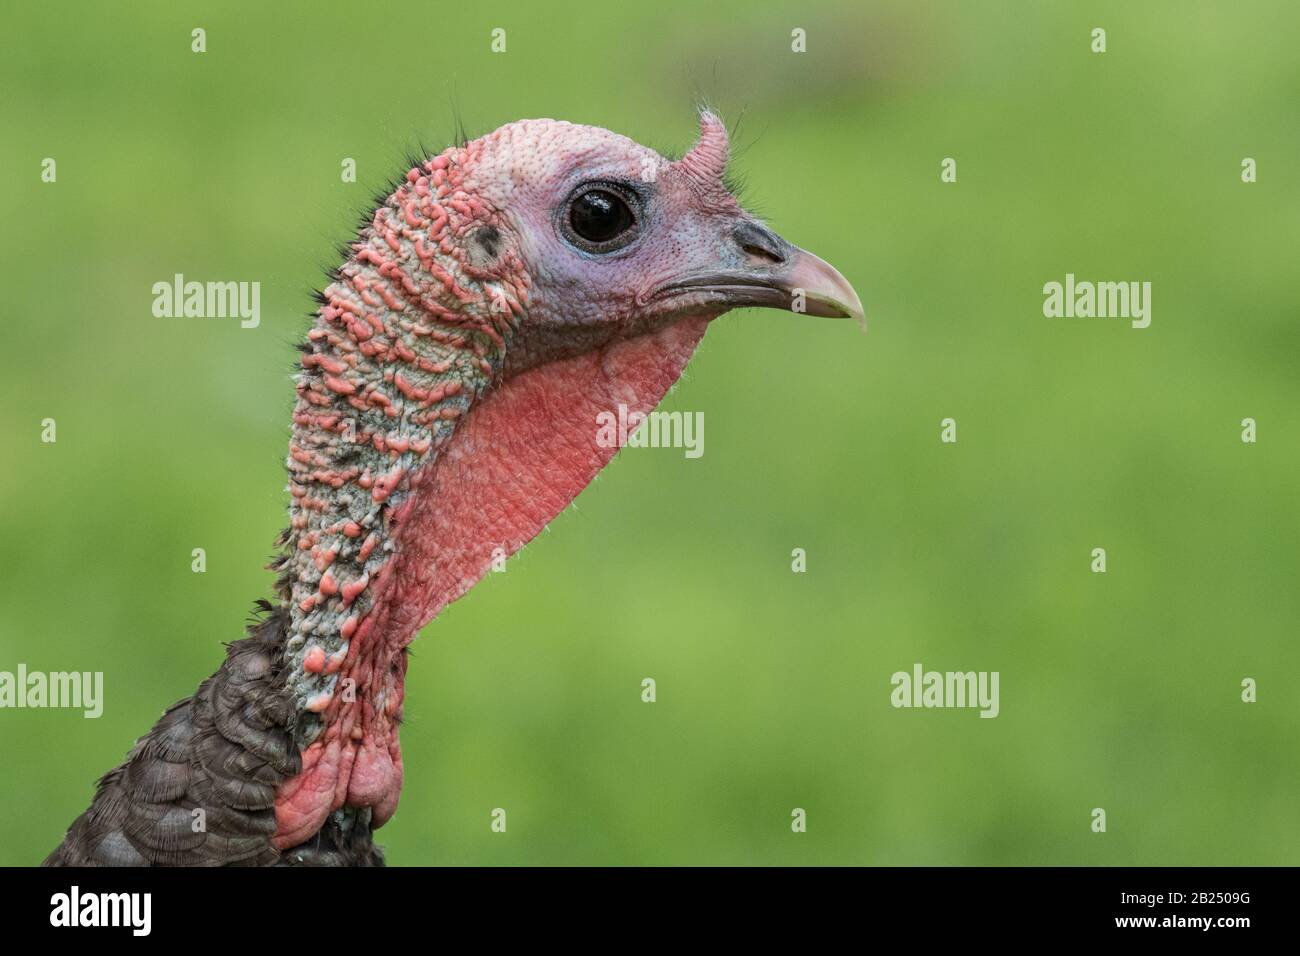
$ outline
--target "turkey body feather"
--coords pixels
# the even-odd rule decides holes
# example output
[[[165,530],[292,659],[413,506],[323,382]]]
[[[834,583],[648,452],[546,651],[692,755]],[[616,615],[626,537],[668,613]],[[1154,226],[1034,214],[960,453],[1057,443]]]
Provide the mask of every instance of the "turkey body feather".
[[[279,672],[287,614],[263,603],[267,616],[250,630],[250,636],[230,644],[226,658],[216,672],[200,684],[194,695],[171,706],[148,733],[138,740],[122,764],[101,777],[91,806],[73,822],[60,846],[45,860],[45,866],[152,866],[382,865],[382,855],[372,842],[368,821],[350,815],[333,818],[306,844],[280,853],[270,843],[276,831],[275,798],[277,786],[301,770],[301,758],[289,728],[294,709]]]

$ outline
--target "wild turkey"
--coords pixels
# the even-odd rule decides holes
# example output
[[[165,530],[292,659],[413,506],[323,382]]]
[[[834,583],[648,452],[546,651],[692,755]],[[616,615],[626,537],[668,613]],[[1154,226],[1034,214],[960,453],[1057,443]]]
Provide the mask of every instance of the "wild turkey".
[[[517,551],[568,505],[618,450],[598,440],[597,416],[625,405],[630,413],[648,413],[676,381],[712,319],[737,306],[765,306],[861,319],[862,305],[845,279],[824,261],[790,245],[743,211],[722,180],[729,144],[721,121],[704,111],[697,144],[676,163],[605,129],[548,120],[518,121],[413,166],[374,211],[324,292],[303,349],[289,455],[290,526],[279,540],[277,603],[260,602],[261,618],[192,697],[174,705],[99,784],[94,800],[45,863],[52,865],[376,865],[383,859],[371,836],[396,810],[403,776],[398,738],[408,646],[419,629],[475,583],[500,557]]]

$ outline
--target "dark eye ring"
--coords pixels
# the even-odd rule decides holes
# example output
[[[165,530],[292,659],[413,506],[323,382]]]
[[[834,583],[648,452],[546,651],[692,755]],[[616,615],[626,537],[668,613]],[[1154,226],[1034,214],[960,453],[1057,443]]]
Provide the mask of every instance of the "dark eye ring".
[[[626,246],[638,235],[639,225],[633,197],[624,189],[612,183],[589,183],[581,187],[570,196],[561,214],[561,228],[567,240],[581,250],[599,254],[613,252]]]

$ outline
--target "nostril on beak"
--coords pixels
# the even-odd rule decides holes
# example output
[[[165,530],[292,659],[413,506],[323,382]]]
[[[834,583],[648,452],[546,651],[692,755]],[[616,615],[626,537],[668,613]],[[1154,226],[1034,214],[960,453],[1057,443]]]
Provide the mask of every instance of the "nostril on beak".
[[[752,257],[767,261],[772,264],[782,264],[788,259],[788,246],[782,239],[756,223],[745,221],[736,226],[733,231],[733,237],[743,252]]]

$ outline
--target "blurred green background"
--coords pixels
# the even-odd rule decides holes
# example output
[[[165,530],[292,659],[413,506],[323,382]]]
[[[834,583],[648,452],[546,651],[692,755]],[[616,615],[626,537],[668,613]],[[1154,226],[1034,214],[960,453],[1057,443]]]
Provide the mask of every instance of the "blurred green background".
[[[400,812],[379,834],[391,864],[1295,864],[1300,861],[1298,714],[1300,371],[1300,123],[1300,12],[1292,2],[1260,3],[689,3],[649,4],[172,4],[13,6],[0,42],[0,185],[4,399],[0,406],[0,670],[103,670],[108,704],[99,721],[59,710],[0,711],[0,864],[38,863],[138,735],[213,669],[271,579],[261,568],[285,519],[284,472],[293,354],[324,269],[409,147],[447,145],[458,109],[473,136],[520,117],[551,116],[606,126],[659,148],[688,146],[700,97],[739,124],[733,165],[750,183],[745,200],[783,235],[834,262],[861,291],[871,328],[767,312],[737,312],[715,325],[666,407],[706,413],[705,454],[629,449],[525,553],[434,622],[415,644],[402,734],[407,776]],[[928,668],[1001,672],[1001,716],[891,708],[889,676],[920,661]],[[174,275],[262,282],[262,324],[153,318],[150,286]],[[1043,317],[1041,286],[1070,272],[1082,279],[1152,281],[1153,323]],[[1108,549],[1108,573],[1089,573],[1091,548]],[[958,444],[939,443],[942,418],[957,419]],[[342,158],[358,160],[358,184],[339,182]],[[958,159],[958,183],[939,182],[942,158]],[[489,832],[492,808],[509,811],[507,834]],[[1259,703],[1240,702],[1243,677],[1259,681]],[[1107,809],[1108,833],[1090,832],[1091,808]],[[43,418],[57,419],[57,445],[39,442]],[[791,833],[791,808],[807,809],[808,833]],[[1245,416],[1259,421],[1258,444],[1240,442]],[[207,548],[208,573],[190,572],[193,547]],[[507,29],[507,53],[489,52],[492,28]],[[1258,161],[1258,183],[1241,183],[1242,157]],[[40,182],[42,158],[57,159],[58,183]],[[791,573],[792,548],[808,550],[808,573]],[[1107,29],[1108,53],[1089,52],[1095,26]],[[194,26],[206,28],[208,53],[190,53]],[[793,27],[807,30],[807,54],[790,52]],[[639,699],[644,676],[659,684],[653,706]]]

